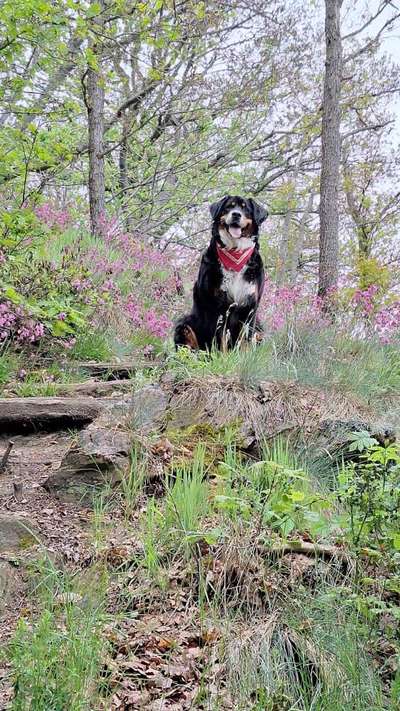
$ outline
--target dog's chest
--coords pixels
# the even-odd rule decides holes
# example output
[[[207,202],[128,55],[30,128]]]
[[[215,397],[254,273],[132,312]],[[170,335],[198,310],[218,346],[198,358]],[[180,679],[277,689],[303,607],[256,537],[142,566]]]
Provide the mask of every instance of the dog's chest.
[[[245,267],[239,272],[225,269],[223,266],[221,267],[223,276],[221,286],[221,290],[225,292],[229,298],[233,302],[237,304],[242,304],[251,296],[255,295],[256,291],[256,286],[255,282],[250,282],[244,279]]]

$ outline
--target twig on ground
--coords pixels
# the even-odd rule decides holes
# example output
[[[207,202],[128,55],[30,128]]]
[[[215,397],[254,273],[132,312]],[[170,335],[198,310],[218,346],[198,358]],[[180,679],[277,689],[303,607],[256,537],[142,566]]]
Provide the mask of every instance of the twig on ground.
[[[12,449],[14,445],[14,441],[10,440],[0,462],[0,474],[2,474],[5,472],[8,460]]]

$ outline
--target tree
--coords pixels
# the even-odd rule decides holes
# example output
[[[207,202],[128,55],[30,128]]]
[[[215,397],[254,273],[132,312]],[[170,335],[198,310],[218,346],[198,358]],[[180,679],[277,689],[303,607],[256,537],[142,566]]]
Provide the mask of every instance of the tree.
[[[342,0],[325,0],[326,13],[325,18],[325,29],[326,57],[322,114],[320,205],[319,211],[320,217],[320,236],[319,271],[318,294],[325,300],[338,286],[339,238],[339,187],[341,148],[340,125],[340,103],[342,68],[342,46],[340,24],[340,12]]]
[[[297,5],[279,0],[235,0],[202,2],[198,0],[144,2],[71,0],[4,0],[0,22],[1,35],[7,39],[0,47],[0,161],[1,201],[18,206],[51,197],[80,205],[88,199],[88,175],[90,171],[91,208],[98,216],[103,211],[124,222],[126,229],[157,243],[176,239],[201,247],[207,234],[207,201],[232,190],[255,196],[268,204],[271,219],[267,226],[270,265],[280,264],[278,276],[283,284],[307,279],[314,288],[318,267],[318,178],[321,168],[321,116],[324,49],[313,3],[306,3],[299,18]],[[390,104],[399,87],[397,67],[389,65],[379,50],[384,31],[392,30],[396,14],[385,0],[386,14],[364,12],[360,28],[346,27],[340,105],[342,152],[348,154],[350,175],[358,175],[357,166],[370,159],[366,147],[377,131],[383,132],[382,150],[387,150]],[[338,201],[343,237],[354,241],[355,234],[345,199]],[[392,182],[398,181],[398,164],[394,164]],[[352,192],[358,197],[359,181]],[[364,36],[371,23],[371,37]],[[376,242],[378,232],[369,234]]]
[[[88,119],[89,178],[88,183],[91,229],[92,235],[99,235],[101,228],[101,221],[105,213],[105,185],[104,162],[104,107],[105,99],[104,78],[102,72],[102,37],[104,25],[104,17],[105,5],[104,0],[93,0],[91,6],[94,10],[93,23],[93,39],[90,44],[89,63],[86,80],[85,97]]]

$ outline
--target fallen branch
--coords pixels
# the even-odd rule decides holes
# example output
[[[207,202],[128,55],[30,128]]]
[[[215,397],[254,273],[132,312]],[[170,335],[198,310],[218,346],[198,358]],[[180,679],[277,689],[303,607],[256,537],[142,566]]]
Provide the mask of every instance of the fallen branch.
[[[108,362],[85,361],[81,362],[77,361],[69,364],[69,368],[81,370],[88,372],[91,376],[95,377],[104,376],[107,380],[130,379],[138,370],[145,369],[153,369],[159,366],[164,362],[160,359],[152,361],[136,361],[130,360],[122,361],[118,363]]]
[[[114,391],[123,392],[129,392],[134,390],[135,381],[128,379],[121,380],[97,381],[90,381],[79,383],[61,383],[56,385],[57,395],[61,395],[66,396],[70,395],[89,396],[107,396]]]
[[[259,547],[259,552],[263,554],[268,553],[282,555],[289,553],[295,553],[318,557],[322,557],[326,559],[337,558],[346,559],[350,558],[348,552],[335,546],[324,544],[312,543],[304,541],[288,541],[281,544],[275,544],[270,548],[264,547]]]

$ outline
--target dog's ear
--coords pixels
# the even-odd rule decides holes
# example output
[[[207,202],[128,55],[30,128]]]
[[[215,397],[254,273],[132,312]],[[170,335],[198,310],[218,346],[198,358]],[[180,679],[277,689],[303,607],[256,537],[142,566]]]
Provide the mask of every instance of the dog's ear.
[[[229,196],[224,196],[222,199],[210,205],[210,211],[213,221],[217,218],[224,204],[228,197]]]
[[[258,227],[260,226],[268,216],[268,212],[266,208],[259,204],[251,198],[248,199],[252,213],[253,218]]]

